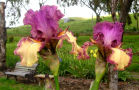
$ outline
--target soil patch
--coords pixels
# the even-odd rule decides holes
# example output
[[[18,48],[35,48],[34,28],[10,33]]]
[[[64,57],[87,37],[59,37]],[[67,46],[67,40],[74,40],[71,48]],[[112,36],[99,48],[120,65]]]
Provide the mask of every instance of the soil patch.
[[[89,90],[89,89],[92,79],[75,78],[69,77],[59,77],[60,86],[60,90]],[[119,81],[118,86],[118,90],[139,90],[139,81],[137,80],[130,80],[125,82]],[[18,80],[19,83],[38,85],[38,83],[34,83],[30,82],[26,79],[21,77],[19,77]],[[106,83],[101,83],[99,90],[108,90],[108,84]],[[4,75],[1,71],[0,73],[0,77],[4,77]],[[11,79],[14,79],[12,76]]]
[[[92,80],[90,79],[75,79],[68,77],[61,77],[59,78],[61,90],[89,90],[90,85]],[[118,86],[118,90],[139,90],[139,81],[133,80],[131,81],[125,82],[119,81]],[[101,83],[99,90],[110,90],[108,88],[108,84],[106,83]]]

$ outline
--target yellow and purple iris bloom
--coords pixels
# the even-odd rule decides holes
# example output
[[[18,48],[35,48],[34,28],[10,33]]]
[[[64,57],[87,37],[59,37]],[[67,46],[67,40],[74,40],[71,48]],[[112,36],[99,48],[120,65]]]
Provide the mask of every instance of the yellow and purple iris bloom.
[[[126,66],[127,67],[131,62],[132,54],[132,49],[122,49],[121,47],[122,43],[121,41],[123,32],[123,28],[121,23],[117,22],[113,23],[109,22],[102,22],[98,23],[94,26],[93,39],[90,39],[92,43],[93,44],[97,46],[98,47],[98,51],[95,65],[95,71],[96,77],[94,81],[94,82],[91,83],[90,90],[97,90],[99,89],[99,85],[101,80],[105,74],[106,70],[106,67],[107,63],[114,64],[115,66],[114,70],[124,70]]]
[[[104,57],[106,57],[106,61],[111,64],[114,64],[115,66],[115,70],[124,70],[124,68],[128,66],[131,62],[132,54],[132,49],[122,49],[121,47],[122,43],[121,41],[123,32],[123,28],[121,23],[117,22],[113,23],[107,22],[99,22],[101,23],[97,23],[95,27],[94,25],[94,29],[93,36],[94,40],[92,40],[92,44],[93,43],[98,46],[99,50],[103,56]]]
[[[56,53],[56,47],[61,45],[60,40],[64,35],[67,30],[63,31],[59,28],[59,26],[58,22],[64,15],[58,10],[56,6],[52,6],[46,5],[47,6],[42,6],[39,11],[37,11],[29,10],[26,14],[24,20],[24,25],[31,25],[31,37],[25,37],[21,39],[17,45],[17,47],[15,51],[14,52],[15,55],[19,55],[21,59],[21,64],[25,66],[31,66],[38,61],[38,52],[40,55],[44,60],[43,59],[44,64],[46,64],[50,69],[54,76],[55,84],[57,86],[52,88],[56,88],[54,89],[59,90],[58,78],[59,62],[60,64],[59,59]],[[49,86],[48,88],[50,89]],[[47,80],[45,81],[47,82]],[[49,83],[45,83],[47,84]]]
[[[33,66],[31,65],[38,61],[38,57],[37,54],[39,51],[44,57],[46,56],[42,54],[52,54],[52,55],[56,53],[56,48],[57,44],[61,37],[64,33],[63,32],[65,31],[60,30],[58,22],[64,15],[58,10],[56,6],[50,6],[46,5],[46,6],[41,7],[39,11],[37,11],[29,10],[26,14],[24,20],[24,25],[31,25],[31,37],[25,37],[20,40],[17,46],[18,47],[14,52],[15,54],[20,56],[21,60],[21,64],[24,65],[29,66]],[[40,51],[44,50],[47,52],[42,52]],[[50,53],[46,53],[49,52],[50,50]]]

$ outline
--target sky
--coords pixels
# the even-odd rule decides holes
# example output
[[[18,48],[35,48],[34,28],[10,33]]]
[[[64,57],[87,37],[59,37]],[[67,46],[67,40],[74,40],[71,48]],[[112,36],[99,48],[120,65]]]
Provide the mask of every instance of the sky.
[[[85,6],[82,6],[82,7],[78,5],[79,6],[74,6],[66,7],[65,10],[65,14],[64,12],[64,8],[59,6],[56,2],[56,0],[47,0],[46,4],[44,5],[56,5],[65,16],[62,18],[72,17],[76,17],[91,18],[93,16],[94,18],[95,14],[92,10]],[[21,10],[21,18],[19,20],[20,23],[19,23],[14,26],[19,26],[23,25],[23,20],[24,16],[27,11],[27,10],[31,9],[35,10],[39,10],[39,6],[38,1],[40,0],[32,0],[30,1],[31,3],[27,6],[25,6],[26,8],[27,9],[23,8]],[[7,22],[6,25],[7,26],[9,26],[9,23]],[[0,1],[4,1],[5,3],[5,0],[0,0]],[[103,15],[104,15],[104,13],[100,14]],[[7,21],[8,21],[9,20],[5,20]]]

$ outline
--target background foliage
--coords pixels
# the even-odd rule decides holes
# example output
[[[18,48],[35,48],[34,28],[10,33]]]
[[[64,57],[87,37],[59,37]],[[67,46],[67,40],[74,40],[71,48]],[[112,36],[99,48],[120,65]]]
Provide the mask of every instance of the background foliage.
[[[94,70],[94,66],[95,58],[93,57],[92,56],[90,60],[77,60],[74,56],[69,54],[69,53],[71,50],[71,45],[65,41],[63,46],[62,48],[57,50],[57,52],[59,56],[62,60],[60,63],[60,70],[59,72],[60,76],[67,76],[78,77],[89,78],[93,78],[95,77]],[[19,57],[14,55],[14,53],[13,53],[19,40],[23,37],[29,36],[30,30],[31,29],[30,26],[20,26],[22,27],[12,28],[7,30],[8,39],[7,42],[7,61],[6,61],[8,68],[9,68],[13,69],[16,63],[16,62],[20,60]],[[92,19],[76,18],[71,18],[71,21],[64,23],[62,19],[60,22],[60,26],[63,30],[64,29],[68,26],[70,26],[70,30],[75,34],[73,35],[77,35],[77,41],[80,46],[86,41],[89,41],[89,38],[92,37],[92,23],[89,21]],[[133,53],[135,53],[139,52],[139,46],[138,48],[139,42],[139,35],[124,35],[123,42],[123,48],[131,48],[133,49]],[[139,72],[139,69],[136,69],[139,67],[139,63],[138,58],[139,60],[139,56],[138,54],[134,54],[132,64],[123,72],[119,72],[119,79],[124,80],[125,80],[128,78],[129,74],[129,72]],[[41,60],[42,60],[40,57],[39,61],[39,65],[37,69],[37,73],[47,73],[51,74],[49,68],[44,65]],[[135,24],[133,23],[132,22],[131,26],[126,25],[126,29],[125,32],[134,30],[131,28],[135,27]],[[102,17],[104,18],[103,20],[111,21],[111,18],[109,17]],[[94,49],[97,47],[92,47],[88,49],[90,50]],[[133,22],[135,22],[134,18],[133,20],[132,18]],[[82,34],[85,34],[85,36],[83,35],[82,37]],[[133,17],[132,14],[131,17]],[[81,35],[78,35],[79,34]]]

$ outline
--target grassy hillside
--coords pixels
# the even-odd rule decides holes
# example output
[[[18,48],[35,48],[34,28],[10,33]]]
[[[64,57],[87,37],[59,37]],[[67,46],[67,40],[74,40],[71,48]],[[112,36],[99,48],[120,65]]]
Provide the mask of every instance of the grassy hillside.
[[[70,26],[69,30],[70,30],[75,34],[80,34],[78,33],[83,34],[83,33],[88,34],[92,34],[92,27],[96,24],[95,22],[95,18],[94,18],[92,23],[92,19],[87,19],[76,17],[72,17],[74,18],[70,18],[70,21],[66,23],[64,23],[64,20],[62,20],[59,22],[60,26],[60,28],[64,29],[69,26]],[[20,27],[9,29],[8,30],[8,36],[16,36],[14,35],[21,36],[25,36],[29,35],[31,27],[29,26],[20,26]],[[135,31],[139,31],[139,29],[136,28],[136,22],[134,18],[133,19],[133,15],[131,15],[132,20],[132,24],[130,25],[126,25],[125,30],[126,31],[132,31],[130,32]],[[105,16],[107,17],[102,17],[102,21],[112,21],[111,17],[109,16]]]
[[[63,29],[67,27],[68,26],[70,26],[70,30],[75,33],[92,33],[92,28],[96,23],[94,22],[96,22],[94,17],[93,21],[92,23],[92,19],[88,19],[78,18],[72,18],[70,19],[72,20],[67,23],[62,22],[64,21],[60,21],[60,27]],[[132,23],[133,24],[127,25],[126,24],[125,31],[137,31],[138,30],[139,31],[136,27],[136,22],[133,16],[134,15],[131,15]],[[111,22],[112,21],[111,16],[106,16],[104,17],[105,16],[101,17],[102,19],[102,21],[110,21]]]

